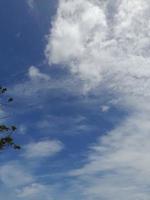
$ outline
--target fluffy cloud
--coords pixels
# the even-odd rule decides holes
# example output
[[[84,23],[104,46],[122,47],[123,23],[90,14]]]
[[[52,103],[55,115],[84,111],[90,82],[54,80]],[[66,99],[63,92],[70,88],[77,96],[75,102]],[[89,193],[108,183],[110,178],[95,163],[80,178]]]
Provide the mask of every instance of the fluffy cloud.
[[[44,140],[42,141],[29,143],[29,144],[25,146],[25,151],[24,155],[25,157],[30,159],[37,158],[41,158],[53,156],[61,151],[62,151],[63,147],[63,145],[60,141],[52,140]]]
[[[124,87],[126,91],[135,89],[135,83],[139,85],[141,90],[141,83],[144,77],[148,77],[150,73],[149,67],[150,61],[148,57],[149,53],[149,15],[148,11],[149,5],[148,1],[136,0],[129,3],[127,0],[117,1],[114,5],[112,0],[102,1],[94,1],[84,0],[76,1],[74,0],[70,1],[62,0],[60,2],[56,18],[53,24],[47,47],[45,52],[50,64],[53,63],[63,63],[68,66],[72,73],[77,74],[85,83],[87,89],[93,88],[103,80],[107,80],[112,88],[121,91]],[[145,83],[143,87],[148,87]],[[137,78],[141,80],[136,81]],[[117,85],[119,81],[119,86]]]
[[[118,0],[114,2],[113,0],[100,1],[92,0],[73,0],[69,1],[65,0],[60,0],[58,9],[48,41],[45,53],[50,64],[62,64],[68,67],[72,74],[77,75],[83,82],[85,87],[85,91],[95,90],[95,88],[103,87],[113,93],[115,97],[121,99],[120,104],[128,109],[129,115],[125,121],[109,133],[100,139],[95,146],[91,148],[90,152],[87,156],[86,164],[78,170],[73,170],[70,176],[77,177],[77,184],[74,183],[74,190],[76,194],[80,192],[80,199],[97,200],[97,199],[128,200],[137,199],[148,200],[150,195],[149,191],[150,159],[148,154],[150,143],[150,127],[149,123],[150,117],[149,103],[150,99],[150,58],[150,16],[149,12],[150,6],[148,0]],[[73,194],[70,199],[75,199]]]
[[[97,71],[93,70],[90,70],[93,64],[94,59],[91,60],[90,50],[91,46],[94,41],[93,34],[94,34],[96,38],[99,36],[102,41],[105,37],[105,33],[107,26],[105,16],[102,9],[98,6],[89,1],[83,1],[81,0],[77,2],[75,1],[61,1],[56,20],[53,26],[52,32],[45,52],[50,64],[51,63],[62,63],[66,64],[71,65],[71,69],[74,73],[78,73],[79,76],[84,79],[97,79],[94,81],[99,81],[101,75],[100,74],[99,69],[101,72],[100,67]],[[95,30],[98,34],[97,36],[95,34]],[[94,66],[97,68],[94,64]]]

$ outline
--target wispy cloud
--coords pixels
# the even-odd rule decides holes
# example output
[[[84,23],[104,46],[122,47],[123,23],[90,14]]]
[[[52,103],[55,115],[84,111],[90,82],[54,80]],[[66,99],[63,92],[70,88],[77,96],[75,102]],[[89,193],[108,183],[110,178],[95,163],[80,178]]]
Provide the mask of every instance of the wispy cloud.
[[[149,144],[150,135],[149,134],[150,129],[149,120],[149,116],[145,116],[145,112],[138,115],[136,114],[130,117],[117,128],[101,138],[99,142],[92,147],[91,146],[91,151],[88,157],[87,164],[83,168],[76,170],[72,171],[71,175],[78,177],[81,182],[81,186],[85,181],[87,186],[83,188],[83,192],[89,199],[94,198],[106,198],[118,199],[123,198],[123,194],[127,193],[126,194],[126,199],[132,199],[140,197],[143,199],[148,199],[149,193],[147,189],[149,184],[150,183],[148,179],[150,171],[149,169],[150,161],[148,153],[150,149]]]
[[[7,163],[0,167],[0,174],[1,188],[0,192],[3,199],[15,199],[19,200],[20,199],[24,200],[27,199],[31,200],[35,199],[42,200],[43,198],[46,200],[52,200],[55,195],[56,189],[57,191],[57,186],[43,183],[44,182],[38,181],[38,177],[32,174],[31,169],[27,169],[27,165],[22,166],[21,162],[17,161],[14,161],[12,162]]]
[[[30,183],[34,180],[32,175],[26,170],[26,168],[21,165],[11,162],[13,163],[8,163],[3,165],[3,166],[0,167],[0,178],[1,182],[7,186],[8,187],[13,188],[21,186],[23,186]]]
[[[46,185],[39,183],[33,183],[31,184],[26,186],[22,188],[17,190],[17,196],[22,199],[35,199],[35,198],[39,200],[42,200],[44,198],[46,200],[50,200],[54,199],[52,197],[52,186],[48,185]]]
[[[11,93],[16,96],[23,99],[29,97],[31,102],[32,98],[35,100],[37,99],[37,95],[41,96],[40,95],[45,93],[48,95],[47,96],[56,90],[57,92],[59,89],[60,94],[64,92],[64,93],[69,94],[83,94],[82,89],[83,88],[79,87],[80,83],[79,79],[73,76],[65,76],[65,78],[60,77],[60,79],[52,77],[51,77],[50,73],[47,73],[41,72],[41,69],[35,66],[30,66],[27,70],[26,77],[23,81],[17,84],[12,87]]]
[[[27,0],[27,3],[30,9],[33,9],[34,7],[35,0]]]
[[[28,144],[25,146],[25,150],[24,157],[27,158],[31,159],[40,158],[50,157],[53,156],[58,153],[62,151],[64,147],[62,143],[60,141],[54,140],[44,140],[37,142],[33,142]]]

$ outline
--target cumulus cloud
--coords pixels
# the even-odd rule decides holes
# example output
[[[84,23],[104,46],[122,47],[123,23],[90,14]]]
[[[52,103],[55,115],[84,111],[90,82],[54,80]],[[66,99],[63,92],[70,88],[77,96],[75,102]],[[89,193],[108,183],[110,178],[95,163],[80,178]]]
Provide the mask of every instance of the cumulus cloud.
[[[150,43],[150,15],[149,13],[150,5],[148,0],[134,0],[130,1],[126,0],[108,0],[104,1],[96,0],[73,0],[69,1],[65,0],[60,0],[57,14],[52,24],[53,26],[50,34],[48,38],[48,42],[45,53],[50,65],[53,63],[66,65],[69,70],[83,81],[85,91],[91,91],[100,86],[106,88],[113,93],[115,97],[121,98],[121,105],[126,107],[129,112],[129,117],[116,128],[100,139],[94,147],[91,147],[90,152],[87,156],[86,164],[79,169],[72,171],[70,175],[77,178],[77,184],[74,184],[74,190],[79,193],[81,199],[98,200],[96,199],[129,200],[138,199],[145,200],[149,200],[149,189],[150,182],[148,178],[149,176],[150,159],[148,154],[150,143],[150,127],[149,123],[150,117],[149,103],[150,99]],[[75,199],[72,194],[71,199]]]
[[[50,64],[53,63],[63,63],[68,66],[72,73],[77,74],[85,83],[87,89],[93,88],[103,80],[107,79],[111,87],[117,87],[114,89],[120,90],[125,87],[125,90],[131,92],[135,86],[135,82],[141,87],[142,78],[149,76],[150,72],[149,68],[150,60],[148,57],[149,51],[149,15],[148,10],[149,6],[148,1],[136,0],[129,3],[127,0],[117,1],[113,6],[113,1],[109,0],[105,1],[95,1],[83,0],[77,1],[73,0],[71,1],[61,0],[59,6],[58,11],[51,32],[45,52]],[[116,81],[123,84],[117,86]],[[140,78],[137,82],[136,78]],[[143,87],[147,87],[144,83]]]
[[[53,156],[63,150],[63,145],[60,141],[52,140],[44,140],[42,141],[29,143],[29,144],[25,146],[25,150],[24,157],[31,159],[34,158],[40,158],[49,157]]]

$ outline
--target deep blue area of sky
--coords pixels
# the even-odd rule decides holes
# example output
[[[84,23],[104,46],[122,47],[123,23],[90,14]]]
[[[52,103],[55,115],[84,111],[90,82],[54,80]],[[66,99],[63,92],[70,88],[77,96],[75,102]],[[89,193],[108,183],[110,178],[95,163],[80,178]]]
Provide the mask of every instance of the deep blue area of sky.
[[[36,1],[36,5],[34,13],[29,9],[25,0],[15,0],[11,1],[7,0],[0,0],[0,25],[1,23],[0,32],[1,35],[0,40],[0,63],[1,71],[0,75],[3,79],[3,77],[7,77],[7,81],[9,81],[9,77],[12,77],[16,72],[20,72],[29,65],[35,65],[40,63],[43,59],[45,41],[43,37],[45,34],[49,32],[50,20],[51,16],[53,16],[55,12],[56,5],[56,1],[52,0],[50,1],[44,0],[42,5],[40,2]]]
[[[125,112],[114,107],[109,110],[109,112],[104,113],[100,112],[100,103],[105,104],[105,100],[107,98],[102,97],[102,102],[97,101],[95,96],[78,97],[70,94],[66,95],[65,97],[60,95],[62,91],[54,91],[47,95],[46,99],[42,101],[43,105],[42,109],[37,109],[36,105],[33,109],[28,108],[28,104],[26,105],[19,103],[19,112],[17,106],[14,102],[14,108],[10,108],[11,111],[16,113],[13,119],[9,119],[18,126],[22,124],[28,127],[27,134],[18,136],[17,137],[21,143],[27,143],[33,140],[37,140],[43,137],[49,137],[52,139],[59,139],[65,144],[65,150],[57,157],[63,160],[63,162],[70,163],[70,159],[78,161],[80,156],[84,155],[89,145],[96,142],[97,137],[112,129],[126,114]],[[56,13],[56,0],[43,0],[43,5],[40,1],[36,0],[36,6],[33,11],[31,11],[24,0],[1,0],[0,3],[0,84],[5,85],[9,88],[11,86],[21,82],[26,78],[26,74],[28,69],[31,65],[38,66],[43,70],[49,70],[52,76],[59,76],[56,78],[65,78],[65,72],[57,67],[50,70],[47,65],[43,62],[45,59],[44,54],[44,50],[46,43],[45,35],[49,33],[51,17]],[[50,119],[50,126],[44,130],[36,127],[36,124],[46,118],[49,115],[53,116]],[[85,118],[81,120],[80,125],[84,125],[85,129],[77,128],[75,121],[80,115]],[[67,165],[60,165],[61,169],[65,166],[67,169]],[[76,165],[74,161],[71,165]]]

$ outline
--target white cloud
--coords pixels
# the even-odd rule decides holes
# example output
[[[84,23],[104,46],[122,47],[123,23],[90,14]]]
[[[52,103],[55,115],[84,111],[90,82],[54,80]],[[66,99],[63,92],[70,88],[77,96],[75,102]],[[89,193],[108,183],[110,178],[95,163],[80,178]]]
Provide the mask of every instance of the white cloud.
[[[120,105],[125,106],[130,113],[127,119],[116,128],[100,139],[96,144],[91,147],[90,151],[87,155],[86,164],[80,168],[72,171],[70,174],[74,181],[70,185],[69,189],[63,192],[72,200],[77,199],[95,200],[99,199],[126,200],[140,199],[141,200],[149,200],[150,192],[149,193],[150,159],[150,127],[149,123],[150,119],[150,111],[149,107],[150,97],[150,47],[150,13],[149,15],[150,5],[148,0],[116,0],[115,2],[112,0],[101,1],[97,0],[60,0],[57,15],[53,23],[53,27],[48,38],[48,42],[45,53],[50,64],[62,64],[68,66],[69,70],[83,81],[86,92],[100,86],[112,91],[116,99],[119,95]],[[60,88],[67,87],[73,90],[70,81],[61,83],[56,82],[52,85],[46,74],[41,73],[38,68],[31,66],[28,73],[30,80],[24,84],[16,86],[16,93],[26,87],[26,93],[30,95],[42,88]],[[51,156],[61,151],[63,147],[61,143],[57,141],[40,141],[42,142],[32,143],[26,146],[24,156],[27,158],[41,158]],[[17,182],[16,178],[18,175],[23,182],[17,183],[20,185],[28,184],[33,179],[25,172],[15,167],[13,176],[9,171],[13,169],[7,166],[1,170],[1,179],[3,183],[11,186]],[[35,197],[41,191],[48,193],[43,184],[37,183],[32,183],[17,191],[18,195],[23,198]],[[74,198],[77,194],[80,198]]]
[[[135,89],[135,82],[140,88],[136,90],[142,89],[141,82],[145,76],[147,77],[150,73],[149,67],[150,61],[148,57],[149,51],[149,40],[150,42],[149,31],[150,27],[149,22],[149,15],[148,11],[149,5],[148,1],[138,0],[134,0],[130,3],[126,0],[118,1],[113,5],[115,12],[111,13],[110,7],[112,7],[112,1],[108,0],[102,3],[101,1],[82,0],[78,1],[73,0],[71,1],[61,0],[59,6],[58,11],[51,32],[45,52],[50,64],[53,63],[63,63],[68,66],[72,73],[78,74],[81,79],[85,81],[86,88],[89,89],[97,85],[103,80],[107,80],[111,87],[121,91],[122,89],[132,91]],[[135,79],[140,77],[140,81]],[[146,87],[145,83],[143,87]]]
[[[0,179],[4,185],[5,184],[8,187],[16,187],[25,185],[33,181],[33,179],[32,175],[21,166],[17,164],[13,163],[9,163],[7,164],[6,164],[0,167]]]
[[[91,153],[89,154],[87,164],[84,165],[84,167],[74,171],[70,174],[78,177],[82,186],[85,181],[86,185],[87,186],[82,188],[82,191],[87,199],[96,199],[100,198],[109,199],[111,196],[111,199],[125,199],[130,200],[138,198],[142,199],[149,199],[149,190],[146,189],[149,187],[150,182],[148,177],[150,176],[150,160],[149,156],[150,146],[150,126],[149,122],[150,118],[149,115],[145,117],[145,113],[137,114],[137,113],[129,118],[118,127],[107,135],[102,137],[98,143],[91,148]]]
[[[106,112],[111,108],[107,105],[103,105],[102,104],[101,109],[102,112]]]
[[[25,150],[24,157],[31,159],[34,158],[40,158],[49,157],[53,156],[63,150],[64,146],[63,145],[60,141],[54,140],[44,140],[42,141],[29,143],[29,144],[25,146]]]
[[[50,80],[50,77],[47,75],[41,72],[40,71],[37,67],[33,66],[32,65],[29,69],[28,73],[30,78],[33,79],[42,79],[47,81]]]
[[[33,183],[31,184],[26,186],[22,188],[17,190],[17,195],[19,198],[28,199],[35,199],[42,200],[43,198],[48,200],[52,200],[51,195],[52,190],[50,185],[46,185],[39,183]]]
[[[42,72],[41,72],[39,68],[34,66],[30,66],[27,71],[27,78],[29,79],[24,80],[20,83],[17,84],[12,87],[10,91],[11,95],[16,96],[23,99],[30,98],[30,104],[34,99],[34,104],[36,100],[40,100],[39,96],[42,96],[42,94],[50,94],[51,91],[57,91],[59,90],[69,94],[71,93],[76,94],[82,93],[82,88],[78,86],[80,86],[81,85],[79,79],[78,79],[73,76],[70,77],[70,76],[65,77],[65,79],[52,78],[48,72],[47,74]],[[43,99],[42,97],[41,100]],[[38,99],[37,97],[38,95]]]
[[[46,188],[42,187],[44,186],[39,184],[35,183],[30,184],[32,185],[26,186],[24,188],[19,191],[18,192],[18,196],[21,197],[27,197],[25,198],[37,195],[37,193],[41,193],[41,191],[42,191]]]
[[[107,27],[105,16],[103,10],[98,6],[89,1],[79,0],[81,1],[60,1],[60,6],[58,10],[58,14],[54,23],[51,35],[49,38],[49,42],[46,49],[46,55],[50,63],[62,63],[66,64],[71,65],[71,69],[74,73],[78,73],[78,74],[84,81],[86,78],[89,80],[94,77],[95,81],[99,80],[101,75],[99,71],[91,70],[91,65],[94,69],[93,60],[91,60],[92,53],[90,49],[91,43],[95,43],[94,39],[98,38],[104,40],[105,36],[105,32]],[[96,35],[94,34],[96,30]],[[92,38],[95,36],[97,38]]]
[[[45,52],[50,65],[53,63],[66,65],[73,74],[75,74],[84,82],[85,90],[90,91],[100,86],[106,88],[114,94],[115,98],[119,97],[120,101],[120,105],[128,108],[129,116],[122,124],[100,139],[87,156],[86,164],[78,170],[73,170],[71,175],[77,178],[77,184],[74,183],[74,191],[83,197],[79,199],[94,200],[100,199],[125,200],[131,200],[135,199],[148,200],[150,195],[149,188],[150,183],[149,179],[150,173],[150,160],[149,156],[150,148],[150,127],[149,123],[150,119],[150,111],[149,107],[150,95],[150,14],[149,12],[150,5],[148,0],[118,0],[114,2],[113,0],[100,1],[94,0],[73,0],[69,1],[65,0],[60,0],[57,14],[54,20],[52,29],[48,39],[48,43]],[[70,199],[74,199],[73,194]]]
[[[8,199],[23,199],[23,200],[27,199],[32,200],[36,199],[41,200],[43,199],[48,200],[52,200],[55,195],[56,187],[55,185],[44,184],[41,182],[34,182],[37,181],[38,177],[37,177],[31,173],[31,169],[27,169],[27,165],[20,165],[17,161],[15,162],[11,162],[4,165],[0,167],[0,174],[1,188],[0,193],[2,198],[7,200]]]

